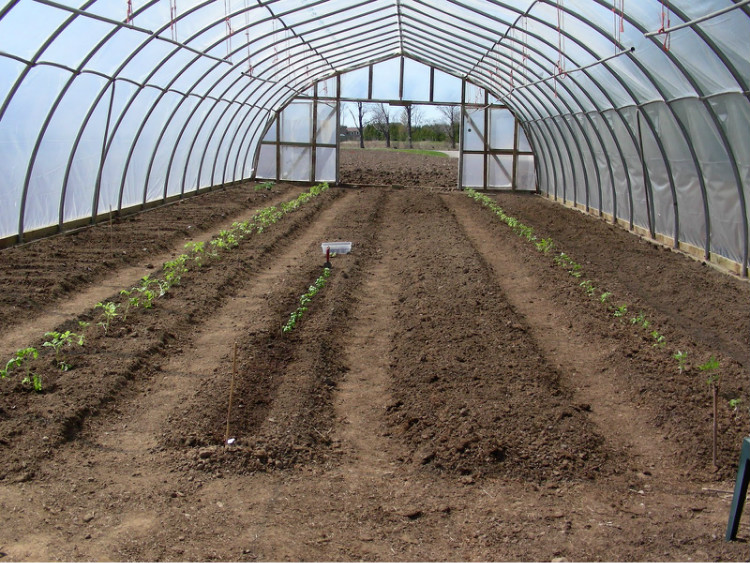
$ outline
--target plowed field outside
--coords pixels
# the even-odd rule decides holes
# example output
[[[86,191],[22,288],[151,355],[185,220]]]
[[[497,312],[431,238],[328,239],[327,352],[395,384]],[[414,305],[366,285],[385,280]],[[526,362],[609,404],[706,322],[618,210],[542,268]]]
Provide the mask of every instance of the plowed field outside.
[[[267,191],[248,184],[197,196],[164,208],[0,252],[0,362],[20,348],[35,345],[41,356],[31,364],[43,378],[43,393],[30,392],[17,374],[0,382],[0,560],[746,560],[750,520],[743,518],[737,543],[724,540],[740,445],[748,430],[748,283],[592,218],[532,195],[490,194],[505,211],[555,241],[555,253],[542,253],[465,194],[455,191],[455,160],[408,154],[342,151],[345,182],[393,187],[331,188],[218,258],[190,270],[152,309],[137,308],[115,318],[105,335],[97,302],[123,299],[118,294],[181,253],[186,242],[204,240],[266,207],[294,199],[306,188],[280,184]],[[352,253],[333,256],[330,277],[292,333],[280,330],[324,266],[323,241],[352,241]],[[70,371],[57,371],[53,351],[42,346],[45,332],[69,329],[86,335],[85,345],[66,350]],[[719,360],[718,468],[711,460],[711,394],[700,366],[713,356]],[[580,264],[585,277],[575,278],[554,262],[563,251]],[[585,280],[611,295],[606,303],[586,294],[580,284]],[[647,330],[629,320],[642,312],[652,325]],[[682,370],[672,354],[688,353]],[[621,304],[628,307],[623,318],[612,313]]]

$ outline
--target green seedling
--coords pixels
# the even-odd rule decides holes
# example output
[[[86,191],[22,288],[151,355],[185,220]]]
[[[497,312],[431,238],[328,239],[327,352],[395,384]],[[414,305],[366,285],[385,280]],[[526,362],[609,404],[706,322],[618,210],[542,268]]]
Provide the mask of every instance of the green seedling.
[[[8,361],[4,369],[0,370],[0,379],[6,378],[16,369],[25,366],[25,374],[21,384],[29,386],[36,392],[42,392],[42,382],[41,378],[38,374],[34,374],[31,370],[30,362],[38,357],[38,351],[33,346],[28,348],[20,349],[15,353],[15,356]]]
[[[158,281],[150,278],[150,275],[145,275],[141,280],[139,287],[135,288],[140,294],[140,298],[139,302],[145,309],[149,309],[153,307],[153,301],[157,296],[157,292],[150,288],[154,285],[159,285]]]
[[[72,367],[65,359],[62,355],[62,349],[65,347],[70,347],[75,343],[82,347],[86,336],[74,333],[69,330],[61,333],[53,331],[45,333],[45,337],[51,339],[43,343],[43,347],[52,347],[55,352],[55,360],[58,366],[61,371],[67,371]]]
[[[717,452],[718,400],[718,386],[720,378],[720,373],[718,372],[720,365],[719,361],[712,355],[709,360],[697,368],[707,375],[706,381],[710,388],[712,393],[713,412],[712,455],[712,460],[715,467],[717,466]]]
[[[604,292],[600,295],[599,299],[602,304],[604,304],[608,301],[612,294],[611,292]]]
[[[655,330],[651,332],[651,335],[655,342],[654,341],[653,347],[657,347],[662,348],[666,345],[666,340],[664,336],[659,332]]]
[[[201,267],[205,256],[205,242],[201,241],[199,242],[189,242],[185,244],[184,248],[187,249],[190,254],[190,256],[198,267]]]
[[[125,305],[125,309],[123,313],[122,312],[123,321],[127,319],[128,311],[133,307],[138,308],[140,300],[138,295],[131,295],[138,289],[133,288],[129,290],[121,290],[120,295],[126,298]]]
[[[264,190],[268,191],[272,189],[275,185],[274,182],[269,181],[259,184],[258,184],[254,187],[255,191],[260,191]]]
[[[739,408],[743,402],[741,398],[733,398],[735,399],[730,399],[728,402],[730,408],[735,412],[735,416],[738,416],[739,412]]]
[[[165,273],[164,278],[170,287],[174,285],[179,285],[182,275],[188,272],[188,268],[186,264],[189,255],[183,254],[177,257],[173,260],[164,263],[163,269]]]
[[[103,320],[98,323],[97,324],[103,328],[105,336],[107,334],[112,320],[118,316],[117,310],[121,305],[113,302],[99,302],[95,308],[103,308]]]
[[[707,374],[707,385],[712,386],[717,385],[720,377],[720,374],[716,371],[719,369],[720,365],[719,361],[713,356],[705,363],[699,366],[697,368]]]
[[[541,252],[546,254],[550,252],[554,247],[554,243],[551,238],[543,238],[535,243],[537,250]]]
[[[672,357],[677,360],[678,364],[678,370],[680,374],[686,371],[687,362],[688,354],[687,352],[677,351]]]
[[[282,333],[287,333],[294,330],[298,322],[307,310],[313,298],[326,284],[327,280],[330,276],[331,270],[325,267],[321,276],[317,278],[313,285],[309,287],[307,292],[300,297],[300,305],[295,311],[291,313],[290,317],[287,322],[282,328]]]
[[[619,318],[624,318],[627,313],[627,305],[623,304],[622,304],[614,310],[613,315],[614,317]]]
[[[638,315],[630,319],[631,324],[636,325],[640,325],[643,329],[648,329],[651,324],[646,318],[644,313],[641,310]]]
[[[596,289],[593,285],[593,283],[589,280],[585,280],[578,285],[582,287],[588,296],[592,296],[596,293]]]

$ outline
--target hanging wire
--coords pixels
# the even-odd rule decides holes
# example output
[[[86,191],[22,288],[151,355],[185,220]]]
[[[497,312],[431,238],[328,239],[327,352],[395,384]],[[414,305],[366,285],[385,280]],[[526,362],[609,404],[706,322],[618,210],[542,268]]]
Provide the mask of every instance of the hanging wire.
[[[561,78],[565,78],[565,38],[563,34],[564,25],[565,25],[564,16],[565,18],[564,4],[563,0],[557,0],[557,18],[558,22],[557,26],[558,36],[558,61],[556,67],[556,74]]]
[[[615,54],[620,51],[622,33],[624,32],[624,8],[625,0],[614,0],[612,9],[613,13],[613,33]]]
[[[253,67],[251,59],[250,38],[250,21],[248,0],[244,0],[245,12],[245,32],[247,47],[247,63],[248,67],[247,72],[248,75],[252,75],[253,71]]]
[[[226,30],[226,34],[227,54],[225,58],[229,60],[231,59],[232,47],[232,35],[233,33],[231,21],[231,0],[224,0],[225,18]]]
[[[170,0],[170,16],[171,20],[170,25],[171,37],[173,41],[177,41],[177,29],[176,25],[177,11],[177,0]]]
[[[661,24],[659,29],[659,33],[663,33],[664,35],[663,47],[665,51],[669,51],[670,45],[670,35],[668,30],[671,24],[669,4],[668,0],[661,0]]]

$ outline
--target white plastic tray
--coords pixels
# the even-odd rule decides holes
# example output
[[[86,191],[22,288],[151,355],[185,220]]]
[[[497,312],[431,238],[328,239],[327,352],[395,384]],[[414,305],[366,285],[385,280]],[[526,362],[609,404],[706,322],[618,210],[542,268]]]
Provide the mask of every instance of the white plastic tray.
[[[347,254],[351,251],[352,243],[350,242],[325,242],[321,244],[323,254],[326,254],[327,249],[330,249],[330,253],[343,254]]]

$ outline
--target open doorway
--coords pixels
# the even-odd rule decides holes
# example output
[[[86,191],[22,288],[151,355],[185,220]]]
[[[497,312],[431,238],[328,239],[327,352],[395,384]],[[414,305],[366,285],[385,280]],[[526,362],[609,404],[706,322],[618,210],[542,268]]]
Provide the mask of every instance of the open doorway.
[[[436,105],[432,104],[372,102],[357,101],[353,102],[342,102],[340,115],[339,138],[339,181],[344,184],[365,185],[396,185],[453,189],[458,183],[460,108],[458,104]]]
[[[261,142],[256,177],[266,179],[337,182],[361,185],[425,185],[435,187],[535,191],[536,171],[532,147],[513,113],[487,90],[468,81],[404,57],[396,57],[327,78],[317,83],[279,110]],[[403,163],[418,157],[436,159],[416,167]],[[420,154],[413,151],[437,151],[439,155]],[[447,123],[453,136],[444,134]]]

